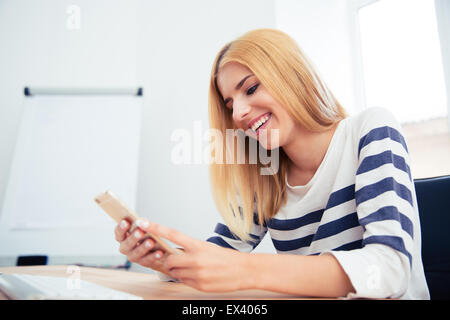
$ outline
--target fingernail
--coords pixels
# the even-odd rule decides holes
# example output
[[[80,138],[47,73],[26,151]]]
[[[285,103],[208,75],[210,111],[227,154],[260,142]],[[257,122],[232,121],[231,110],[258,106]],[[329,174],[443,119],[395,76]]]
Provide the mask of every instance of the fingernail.
[[[140,239],[141,237],[141,233],[139,231],[135,231],[134,234],[135,238]]]
[[[151,246],[152,246],[150,241],[146,241],[148,242],[145,242],[145,247],[147,248],[151,248]]]
[[[120,223],[120,227],[121,229],[125,229],[127,227],[128,223],[124,220],[123,219]]]
[[[148,228],[149,226],[149,222],[145,220],[137,220],[136,223],[137,226],[143,228]]]
[[[156,253],[155,256],[157,259],[161,258],[161,257],[160,253]]]

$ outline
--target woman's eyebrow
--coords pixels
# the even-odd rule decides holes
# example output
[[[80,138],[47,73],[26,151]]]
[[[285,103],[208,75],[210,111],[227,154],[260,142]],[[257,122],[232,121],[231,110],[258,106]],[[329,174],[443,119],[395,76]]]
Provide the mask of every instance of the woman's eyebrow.
[[[252,76],[254,75],[252,74],[250,74],[245,77],[236,85],[235,90],[239,90],[247,79]]]
[[[236,85],[235,90],[239,90],[248,78],[254,75],[255,74],[250,74],[246,76]],[[224,100],[224,104],[226,105],[231,99],[232,98],[228,98]]]

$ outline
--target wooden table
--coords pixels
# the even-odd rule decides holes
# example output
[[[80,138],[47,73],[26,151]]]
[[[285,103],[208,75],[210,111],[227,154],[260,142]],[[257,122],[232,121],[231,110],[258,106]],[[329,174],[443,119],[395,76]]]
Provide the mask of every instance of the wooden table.
[[[147,300],[241,300],[290,299],[308,299],[303,297],[299,297],[261,290],[248,290],[225,293],[208,293],[202,292],[181,283],[168,282],[162,281],[154,274],[139,273],[120,270],[105,269],[88,267],[79,267],[80,274],[80,279],[93,282],[114,289],[140,296]],[[18,273],[49,276],[70,277],[74,275],[67,272],[70,266],[64,265],[58,266],[49,265],[45,266],[36,266],[4,267],[0,268],[0,272],[6,273]],[[7,299],[6,295],[0,292],[0,299]]]

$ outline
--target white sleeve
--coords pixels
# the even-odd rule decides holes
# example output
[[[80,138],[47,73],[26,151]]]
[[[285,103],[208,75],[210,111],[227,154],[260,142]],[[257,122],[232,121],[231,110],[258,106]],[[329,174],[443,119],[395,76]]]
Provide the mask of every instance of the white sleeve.
[[[356,292],[349,294],[347,298],[363,297],[370,298],[397,298],[402,296],[408,288],[415,251],[414,233],[415,225],[419,222],[414,184],[410,172],[410,159],[407,146],[402,134],[400,126],[392,115],[385,110],[377,109],[372,118],[367,120],[360,134],[358,150],[358,166],[355,179],[355,196],[357,216],[360,224],[364,229],[362,244],[362,248],[348,251],[331,251],[326,253],[334,255],[348,276]]]

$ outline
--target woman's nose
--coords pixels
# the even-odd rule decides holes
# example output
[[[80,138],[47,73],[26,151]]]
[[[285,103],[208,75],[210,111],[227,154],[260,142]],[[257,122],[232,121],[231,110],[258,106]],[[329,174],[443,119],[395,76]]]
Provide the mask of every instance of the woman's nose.
[[[244,103],[240,103],[236,101],[233,106],[233,120],[237,123],[241,123],[246,117],[250,112],[251,108],[248,104]]]

